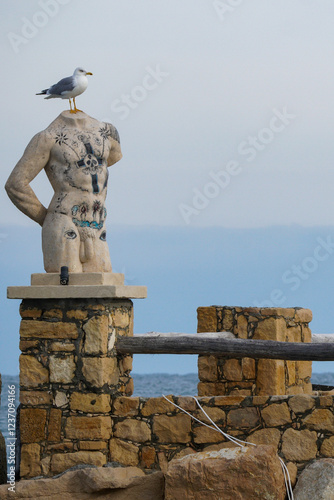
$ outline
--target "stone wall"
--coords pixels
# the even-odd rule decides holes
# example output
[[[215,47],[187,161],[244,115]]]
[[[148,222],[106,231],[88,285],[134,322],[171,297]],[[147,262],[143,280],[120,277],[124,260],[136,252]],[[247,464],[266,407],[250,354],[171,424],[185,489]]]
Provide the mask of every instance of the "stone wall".
[[[306,361],[292,361],[244,358],[241,360],[210,356],[198,356],[198,367],[199,379],[198,392],[199,396],[238,395],[275,395],[312,393],[312,388],[310,381],[312,370],[312,362]],[[198,308],[198,333],[209,332],[232,332],[236,338],[282,341],[287,342],[311,342],[311,331],[308,324],[312,319],[312,313],[309,309],[295,308],[251,308],[211,306]]]
[[[293,463],[300,471],[307,463],[315,458],[334,457],[334,395],[289,395],[285,396],[231,396],[203,397],[198,399],[209,416],[228,434],[256,444],[272,444],[286,463]],[[203,426],[162,398],[137,398],[122,397],[114,399],[112,410],[112,436],[109,444],[110,460],[119,462],[125,465],[138,465],[145,469],[165,469],[167,462],[174,458],[179,458],[187,454],[205,450],[216,450],[221,448],[235,446],[220,433]],[[197,405],[193,398],[168,396],[169,399],[205,423],[209,423]]]
[[[130,375],[132,364],[132,356],[117,356],[114,346],[116,335],[133,335],[133,306],[131,300],[87,299],[48,300],[24,300],[21,305],[20,346],[22,353],[20,357],[20,395],[21,407],[20,416],[21,446],[21,477],[32,477],[40,475],[54,475],[76,464],[83,463],[102,465],[108,461],[108,449],[112,426],[111,413],[111,396],[131,395],[133,391],[133,381]]]
[[[165,470],[170,459],[206,449],[215,449],[232,446],[220,433],[201,425],[162,398],[147,398],[131,397],[133,386],[131,377],[132,357],[117,355],[114,346],[117,335],[133,335],[133,311],[131,299],[107,299],[23,300],[20,310],[22,318],[20,330],[22,354],[20,358],[20,384],[21,477],[53,476],[79,464],[90,464],[101,466],[113,462],[126,466],[138,466],[145,470]],[[310,394],[311,363],[245,359],[239,360],[200,356],[199,361],[199,393],[204,395],[198,399],[209,415],[226,433],[254,443],[274,445],[282,458],[300,471],[309,461],[319,457],[334,457],[334,417],[333,396],[329,394]],[[198,308],[198,332],[230,331],[240,338],[256,338],[287,341],[310,342],[311,336],[308,324],[312,316],[311,311],[304,309],[260,309],[220,307]],[[175,403],[206,423],[193,398],[169,396]]]

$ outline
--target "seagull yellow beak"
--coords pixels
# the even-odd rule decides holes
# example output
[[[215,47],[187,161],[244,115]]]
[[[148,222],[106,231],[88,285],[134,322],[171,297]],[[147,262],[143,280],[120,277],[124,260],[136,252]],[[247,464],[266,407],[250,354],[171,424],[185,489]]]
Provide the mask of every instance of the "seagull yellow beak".
[[[86,72],[86,75],[92,75],[94,74],[90,72]]]

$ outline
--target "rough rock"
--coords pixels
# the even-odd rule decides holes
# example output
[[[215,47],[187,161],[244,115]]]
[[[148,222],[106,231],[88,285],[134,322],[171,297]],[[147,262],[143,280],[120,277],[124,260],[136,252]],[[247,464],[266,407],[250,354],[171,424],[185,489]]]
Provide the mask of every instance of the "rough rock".
[[[304,469],[298,480],[297,485],[294,490],[294,496],[295,500],[308,500],[312,499],[321,500],[334,500],[334,459],[327,458],[315,461]]]
[[[255,500],[262,499],[283,500],[286,494],[283,474],[279,460],[274,447],[270,446],[257,446],[253,447],[222,449],[218,451],[203,452],[186,456],[180,459],[173,460],[169,463],[166,477],[165,500],[193,500],[203,498],[207,500]]]
[[[17,499],[48,500],[90,500],[98,499],[101,500],[132,500],[136,499],[145,500],[163,500],[164,481],[162,472],[157,472],[146,476],[143,471],[135,467],[118,468],[104,467],[98,468],[82,468],[66,472],[59,477],[46,479],[27,480],[16,483],[16,493],[8,492],[8,485],[0,486],[0,496],[1,500]]]

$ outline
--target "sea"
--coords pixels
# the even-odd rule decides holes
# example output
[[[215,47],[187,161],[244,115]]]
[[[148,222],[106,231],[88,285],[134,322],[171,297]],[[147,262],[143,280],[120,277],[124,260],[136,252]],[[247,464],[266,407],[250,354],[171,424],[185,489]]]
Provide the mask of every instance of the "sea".
[[[134,383],[134,391],[133,396],[150,397],[158,397],[162,395],[167,395],[171,394],[183,396],[192,395],[197,395],[198,376],[194,373],[184,374],[185,375],[156,373],[157,374],[137,374],[131,373]],[[0,429],[6,441],[9,439],[8,418],[8,397],[12,397],[8,392],[8,387],[15,386],[15,403],[17,408],[19,401],[19,376],[2,375],[2,385],[0,415]],[[334,373],[324,373],[318,374],[316,373],[312,375],[312,382],[314,385],[327,386],[324,390],[334,387]]]

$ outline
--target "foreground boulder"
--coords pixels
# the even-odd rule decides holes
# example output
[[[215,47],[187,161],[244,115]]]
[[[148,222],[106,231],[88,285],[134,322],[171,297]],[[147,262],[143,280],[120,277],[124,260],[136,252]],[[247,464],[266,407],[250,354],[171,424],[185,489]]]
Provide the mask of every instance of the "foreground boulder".
[[[226,448],[218,451],[204,452],[188,455],[180,459],[173,460],[169,463],[166,476],[165,495],[165,500],[217,500],[221,499],[228,500],[284,500],[286,492],[285,488],[284,477],[280,463],[274,447],[265,445],[255,447],[251,446],[243,448]]]
[[[334,459],[327,458],[329,459],[320,459],[307,466],[301,474],[298,480],[297,485],[293,491],[295,500],[308,500],[312,499],[321,500],[334,500]]]
[[[93,499],[106,500],[132,500],[136,499],[145,500],[163,500],[164,481],[163,474],[158,472],[147,475],[141,470],[135,467],[115,468],[108,467],[90,468],[86,467],[66,472],[59,477],[51,478],[45,478],[19,481],[16,485],[16,493],[8,492],[8,485],[0,486],[0,500],[14,499],[57,500],[89,500]]]

